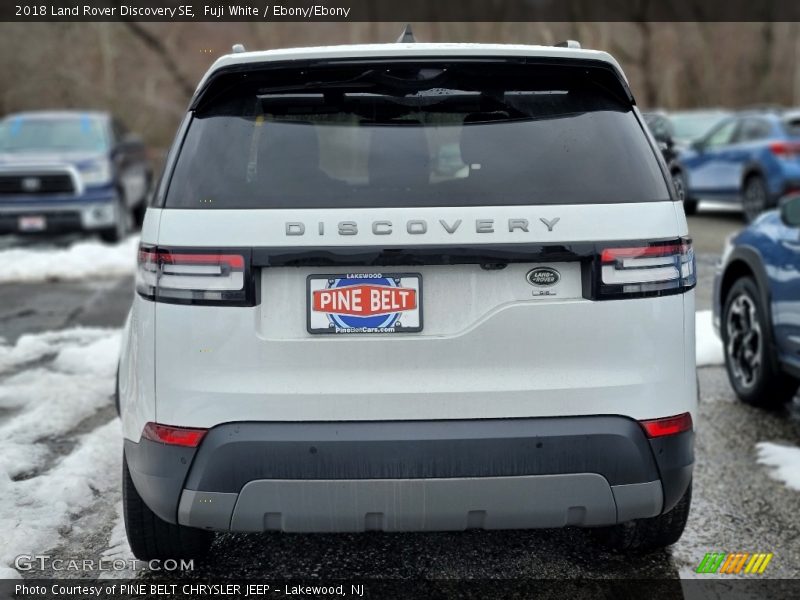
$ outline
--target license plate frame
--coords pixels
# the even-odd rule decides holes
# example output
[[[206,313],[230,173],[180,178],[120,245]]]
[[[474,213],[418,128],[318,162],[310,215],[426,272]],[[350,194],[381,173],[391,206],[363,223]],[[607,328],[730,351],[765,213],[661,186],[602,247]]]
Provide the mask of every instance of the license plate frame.
[[[421,273],[409,272],[377,272],[373,273],[342,272],[313,274],[306,277],[306,326],[308,333],[315,335],[388,335],[408,333],[417,333],[423,331],[423,279]],[[327,290],[337,290],[348,287],[371,288],[348,294],[354,307],[356,295],[364,301],[372,302],[374,298],[372,289],[376,288],[384,304],[377,307],[377,313],[364,315],[349,314],[334,310],[328,311],[318,310],[327,297],[315,296],[315,292],[321,292]],[[387,296],[386,288],[394,288],[399,291],[388,292],[389,302],[399,302],[400,304],[385,304]],[[408,290],[413,290],[413,308],[407,308],[410,304]],[[398,306],[402,309],[395,312],[386,312],[389,306]],[[407,291],[404,297],[399,290]]]

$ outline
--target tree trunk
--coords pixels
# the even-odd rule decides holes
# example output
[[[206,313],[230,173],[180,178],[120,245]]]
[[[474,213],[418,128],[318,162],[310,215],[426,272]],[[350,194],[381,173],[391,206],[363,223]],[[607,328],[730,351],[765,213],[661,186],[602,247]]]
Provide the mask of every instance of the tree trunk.
[[[177,86],[184,95],[191,97],[194,92],[194,86],[181,71],[176,61],[160,39],[145,29],[143,25],[137,22],[128,20],[124,20],[123,22],[131,33],[141,41],[157,55]]]

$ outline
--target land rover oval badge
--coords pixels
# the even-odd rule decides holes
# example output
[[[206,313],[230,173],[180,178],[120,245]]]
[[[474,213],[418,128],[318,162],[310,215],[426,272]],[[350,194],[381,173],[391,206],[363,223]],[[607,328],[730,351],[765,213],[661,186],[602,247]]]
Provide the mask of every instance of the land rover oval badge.
[[[542,287],[548,287],[557,284],[560,280],[560,275],[557,270],[549,267],[538,267],[529,271],[526,276],[527,281],[532,285]]]

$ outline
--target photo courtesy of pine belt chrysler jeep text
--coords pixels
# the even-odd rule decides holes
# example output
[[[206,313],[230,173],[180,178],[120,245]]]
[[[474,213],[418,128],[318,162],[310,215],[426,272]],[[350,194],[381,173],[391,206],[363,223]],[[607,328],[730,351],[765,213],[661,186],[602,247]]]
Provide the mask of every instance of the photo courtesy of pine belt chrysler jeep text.
[[[682,205],[617,62],[605,52],[566,47],[398,43],[235,53],[218,59],[200,83],[175,141],[142,228],[135,299],[125,328],[118,377],[118,400],[124,431],[124,504],[128,539],[137,558],[202,556],[216,532],[344,532],[586,527],[614,548],[664,547],[679,539],[690,506],[696,393],[694,326],[695,261]]]

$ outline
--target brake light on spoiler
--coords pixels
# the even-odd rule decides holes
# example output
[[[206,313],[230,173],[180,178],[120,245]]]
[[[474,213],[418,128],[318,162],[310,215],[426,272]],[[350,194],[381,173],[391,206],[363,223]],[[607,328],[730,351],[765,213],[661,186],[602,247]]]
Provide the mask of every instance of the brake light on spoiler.
[[[246,306],[254,305],[255,294],[250,276],[249,253],[227,250],[223,252],[197,251],[186,249],[168,249],[141,245],[138,254],[136,284],[137,292],[146,299],[171,303]]]
[[[649,242],[621,247],[607,247],[601,250],[600,255],[596,294],[596,299],[606,299],[655,296],[684,292],[694,287],[696,283],[696,270],[694,253],[690,239],[682,238],[673,241],[659,242]]]

